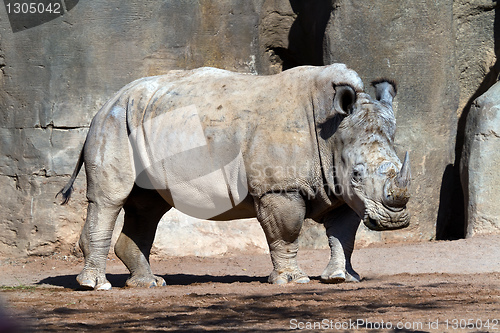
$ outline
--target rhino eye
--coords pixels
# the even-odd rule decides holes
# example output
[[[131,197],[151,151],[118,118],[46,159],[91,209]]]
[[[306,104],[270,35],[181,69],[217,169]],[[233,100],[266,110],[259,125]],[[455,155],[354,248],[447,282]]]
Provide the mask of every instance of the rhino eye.
[[[352,176],[352,182],[356,183],[360,183],[364,179],[366,170],[366,168],[364,164],[358,164],[354,166]]]

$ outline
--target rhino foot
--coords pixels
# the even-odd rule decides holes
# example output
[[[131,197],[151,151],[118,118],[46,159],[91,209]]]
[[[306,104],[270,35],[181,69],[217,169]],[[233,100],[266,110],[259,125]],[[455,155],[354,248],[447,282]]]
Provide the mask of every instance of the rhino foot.
[[[126,286],[129,287],[136,287],[149,288],[161,286],[166,286],[166,284],[165,280],[161,277],[153,275],[149,275],[145,276],[133,276],[129,278],[126,282]]]
[[[269,283],[275,284],[282,285],[289,283],[308,283],[310,280],[308,276],[300,270],[296,271],[283,271],[279,272],[274,270],[270,275],[268,281],[269,279]]]
[[[355,271],[349,272],[342,270],[331,270],[327,267],[321,276],[321,280],[323,283],[336,284],[346,282],[360,282],[360,277]]]
[[[106,278],[104,273],[101,273],[95,270],[85,269],[77,276],[77,281],[79,284],[81,289],[86,290],[108,290],[112,289],[112,285]]]
[[[360,282],[361,280],[361,276],[360,278],[359,274],[354,271],[350,272],[346,272],[346,282]]]
[[[329,273],[327,269],[321,276],[321,281],[324,283],[335,284],[342,283],[346,281],[346,275],[343,270],[338,270],[331,273]]]

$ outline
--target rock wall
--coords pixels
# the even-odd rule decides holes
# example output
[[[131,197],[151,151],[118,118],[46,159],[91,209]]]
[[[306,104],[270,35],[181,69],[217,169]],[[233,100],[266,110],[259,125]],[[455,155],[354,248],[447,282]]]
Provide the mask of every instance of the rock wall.
[[[269,74],[302,64],[320,65],[339,61],[358,71],[367,86],[372,79],[384,76],[396,79],[400,87],[395,106],[398,124],[397,143],[401,155],[410,150],[413,166],[412,227],[397,232],[377,233],[360,230],[360,243],[383,241],[427,240],[435,238],[439,221],[444,221],[441,230],[455,230],[463,221],[454,220],[453,215],[460,207],[460,200],[442,189],[460,188],[455,167],[457,156],[456,139],[464,135],[461,121],[467,113],[467,100],[493,83],[487,66],[496,66],[495,37],[496,3],[489,1],[392,1],[312,0],[305,2],[295,0],[143,1],[95,0],[66,2],[64,14],[43,24],[14,32],[7,19],[0,20],[0,184],[4,194],[0,198],[0,256],[69,252],[75,245],[85,217],[85,181],[83,171],[77,180],[75,193],[69,205],[61,207],[53,197],[65,183],[74,166],[92,116],[116,90],[136,78],[164,73],[168,70],[212,66],[243,72]],[[196,253],[202,255],[219,254],[225,251],[265,250],[265,241],[256,221],[241,221],[228,225],[211,222],[204,228],[198,221],[169,213],[160,225],[156,246],[157,251],[169,254]],[[310,223],[302,238],[303,246],[321,247],[327,245],[320,226]],[[185,246],[194,237],[204,237],[203,244],[228,244],[198,252]],[[184,235],[186,240],[171,244],[167,235]],[[6,8],[0,5],[0,17],[7,18]],[[245,236],[249,241],[242,246]]]
[[[477,104],[474,108],[475,100],[493,86],[498,79],[500,68],[498,57],[500,49],[500,13],[496,2],[460,0],[454,2],[454,8],[456,24],[456,34],[457,46],[456,50],[458,77],[460,88],[459,108],[457,113],[459,117],[455,151],[455,166],[453,173],[454,184],[459,184],[459,166],[469,164],[469,156],[484,153],[480,151],[468,151],[466,137],[471,130],[466,128],[469,121],[469,115],[474,118],[477,111]],[[462,235],[472,235],[469,225],[476,224],[471,218],[469,197],[476,195],[470,192],[470,187],[487,186],[494,186],[496,181],[474,184],[463,178],[462,188],[452,187],[451,192],[455,194],[450,197],[451,201],[457,203],[463,202],[465,206],[452,212],[451,217],[453,221],[462,221],[461,228]],[[490,193],[496,190],[491,188]],[[484,146],[478,144],[477,148]]]
[[[466,125],[465,142],[461,164],[462,183],[464,187],[466,214],[466,236],[470,237],[479,234],[500,233],[500,189],[500,175],[498,171],[498,165],[500,165],[500,82],[496,82],[489,90],[474,101],[468,116]]]

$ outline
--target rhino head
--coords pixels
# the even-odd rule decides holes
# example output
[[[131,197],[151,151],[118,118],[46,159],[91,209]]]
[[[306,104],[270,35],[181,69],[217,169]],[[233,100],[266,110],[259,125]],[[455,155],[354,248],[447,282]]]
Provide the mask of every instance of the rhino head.
[[[396,87],[393,82],[386,80],[380,80],[372,83],[376,91],[376,99],[372,98],[367,94],[348,85],[337,85],[333,103],[336,116],[332,119],[334,130],[329,132],[334,134],[328,139],[333,159],[333,183],[335,195],[344,201],[360,216],[367,227],[373,230],[386,230],[403,228],[408,226],[410,220],[406,205],[409,199],[409,188],[411,175],[408,151],[402,164],[395,151],[394,142],[396,122],[392,106],[393,99],[396,94]]]

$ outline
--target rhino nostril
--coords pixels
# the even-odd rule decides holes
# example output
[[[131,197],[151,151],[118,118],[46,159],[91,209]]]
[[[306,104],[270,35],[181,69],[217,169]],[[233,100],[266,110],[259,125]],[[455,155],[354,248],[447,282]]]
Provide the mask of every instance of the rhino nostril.
[[[405,193],[397,193],[399,194],[394,194],[386,196],[383,201],[384,206],[394,211],[404,209],[409,200],[409,196]]]

